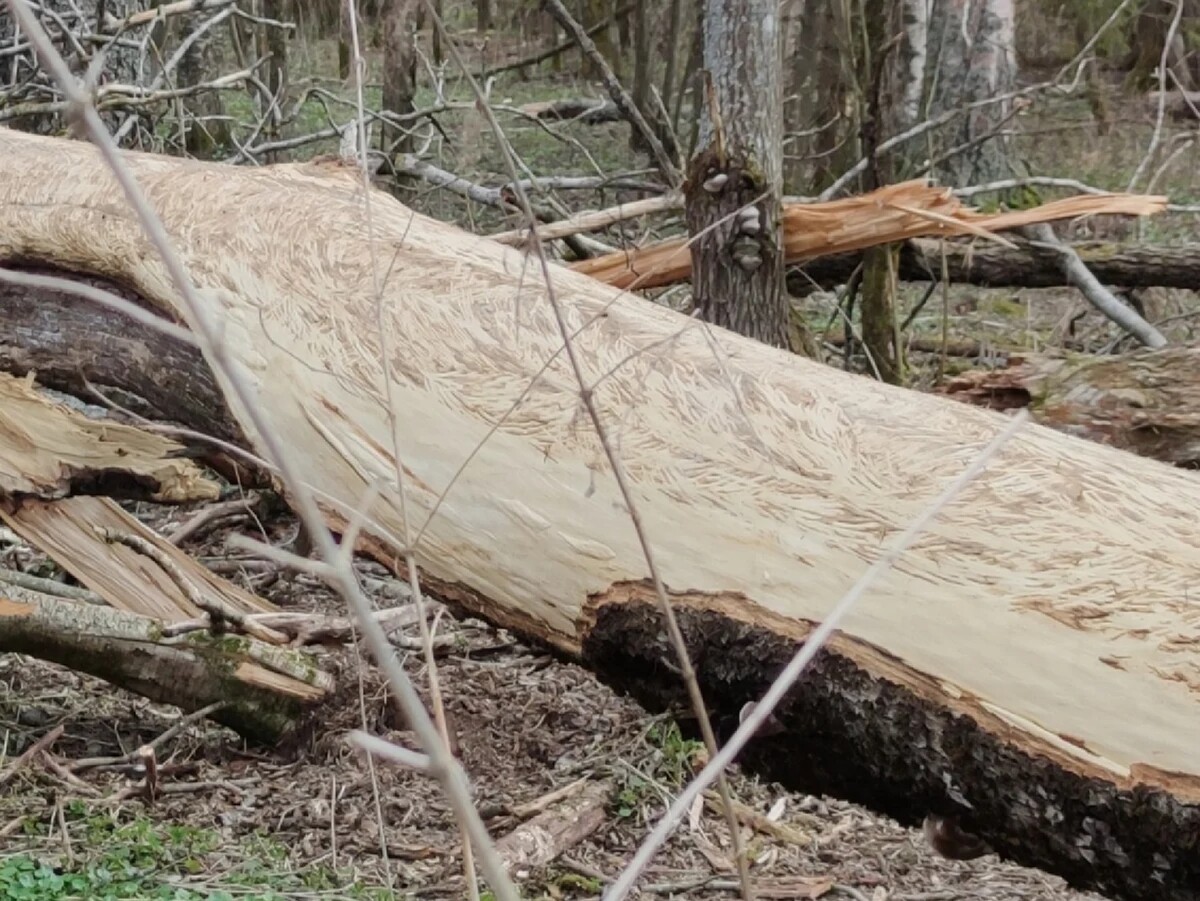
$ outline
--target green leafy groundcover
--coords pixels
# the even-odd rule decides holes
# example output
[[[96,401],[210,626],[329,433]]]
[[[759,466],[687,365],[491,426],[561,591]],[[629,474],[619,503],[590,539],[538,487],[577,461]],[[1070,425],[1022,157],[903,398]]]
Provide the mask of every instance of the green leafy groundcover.
[[[277,901],[319,893],[324,900],[371,901],[391,896],[385,890],[361,884],[326,867],[313,866],[292,868],[285,845],[264,835],[247,836],[232,843],[211,829],[156,823],[141,815],[126,822],[87,810],[81,802],[71,802],[65,812],[70,825],[70,846],[56,841],[43,822],[32,816],[26,823],[25,837],[48,853],[42,855],[26,850],[0,855],[0,901],[120,901],[125,898],[152,901]]]

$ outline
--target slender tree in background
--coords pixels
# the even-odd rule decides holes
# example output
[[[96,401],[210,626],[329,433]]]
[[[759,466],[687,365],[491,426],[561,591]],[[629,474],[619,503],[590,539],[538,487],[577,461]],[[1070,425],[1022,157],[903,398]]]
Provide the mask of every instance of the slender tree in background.
[[[417,62],[416,31],[423,0],[387,0],[383,12],[384,43],[382,104],[384,109],[398,115],[405,115],[415,111]],[[386,151],[394,146],[395,152],[407,152],[412,149],[411,129],[388,125],[382,132],[383,147]]]
[[[929,46],[926,62],[926,80],[930,117],[989,98],[1003,97],[1014,89],[1016,73],[1014,0],[943,0],[932,5],[929,21]],[[933,171],[941,183],[957,187],[1011,177],[1008,155],[1009,141],[1004,133],[1015,110],[1011,100],[1004,100],[975,108],[961,117]]]
[[[265,65],[263,81],[270,96],[261,98],[265,118],[264,135],[270,138],[278,138],[287,98],[288,74],[287,31],[281,28],[260,24],[256,32],[257,53],[260,58],[269,57]],[[293,16],[291,0],[262,0],[263,15],[266,19],[281,22],[291,21]],[[281,161],[282,155],[272,154],[269,158],[271,162]]]
[[[613,70],[619,77],[622,71],[621,56],[618,50],[618,24],[615,17],[616,5],[615,0],[585,0],[585,10],[584,23],[588,29],[605,22],[606,26],[592,35],[592,39],[597,48]],[[585,79],[598,80],[602,77],[599,70],[590,59],[585,56],[582,63],[582,74]]]
[[[860,34],[856,63],[859,133],[862,155],[869,161],[861,179],[864,191],[872,191],[894,180],[895,168],[891,157],[877,153],[890,122],[903,117],[903,107],[912,100],[911,92],[897,90],[897,79],[888,77],[889,70],[906,69],[892,36],[895,32],[893,15],[903,8],[925,2],[917,0],[910,4],[902,0],[862,0],[861,14],[853,19]],[[870,247],[863,255],[861,291],[861,326],[863,346],[869,360],[869,370],[883,381],[895,384],[903,382],[903,351],[896,314],[897,248],[891,245]]]
[[[189,35],[193,38],[183,51],[176,70],[170,77],[178,88],[194,87],[203,83],[209,78],[209,73],[221,67],[222,47],[214,28],[202,32],[196,27],[205,20],[202,13],[191,13],[168,20],[157,33],[158,40],[177,40]],[[198,158],[211,158],[217,150],[229,144],[229,128],[224,116],[224,102],[219,92],[202,90],[179,98],[178,105],[184,147],[189,154]]]
[[[785,121],[788,133],[785,138],[785,183],[788,193],[806,195],[819,193],[856,160],[854,144],[846,140],[851,117],[849,106],[853,74],[851,70],[849,8],[843,3],[820,0],[785,0],[781,7],[785,33],[786,86]]]
[[[780,23],[777,0],[706,0],[703,10],[703,66],[705,81],[698,150],[690,162],[686,190],[686,219],[692,242],[694,300],[700,315],[705,320],[775,346],[789,347],[789,305],[783,286],[784,271],[780,231],[782,172],[782,107]]]
[[[492,27],[492,11],[491,0],[476,0],[476,29],[480,32],[489,31]]]
[[[633,30],[634,54],[634,72],[631,96],[635,105],[650,126],[670,158],[677,159],[678,155],[674,132],[668,125],[666,112],[658,97],[653,93],[653,76],[656,62],[659,57],[654,25],[655,19],[649,3],[639,3],[634,5],[631,22]],[[649,149],[639,130],[635,128],[631,130],[630,145],[636,151],[646,153]],[[672,34],[666,39],[671,40]]]

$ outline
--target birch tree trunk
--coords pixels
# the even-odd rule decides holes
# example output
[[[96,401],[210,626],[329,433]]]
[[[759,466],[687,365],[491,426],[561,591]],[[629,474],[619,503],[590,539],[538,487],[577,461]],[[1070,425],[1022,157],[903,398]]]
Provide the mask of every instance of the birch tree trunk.
[[[1014,0],[946,0],[932,6],[926,76],[930,116],[992,98],[1002,98],[1015,87]],[[940,183],[957,187],[1010,177],[1007,155],[1009,140],[1002,134],[1014,109],[1010,99],[1001,99],[968,112],[955,121],[955,127],[942,133],[935,155],[940,158],[933,170]]]
[[[898,102],[894,104],[892,133],[897,133],[912,127],[919,122],[923,108],[930,11],[932,0],[900,0],[900,33],[902,37],[898,52],[899,59],[898,76],[899,87],[897,92]]]
[[[704,320],[778,347],[788,347],[789,308],[783,284],[783,255],[779,231],[782,185],[782,112],[781,51],[777,0],[706,0],[703,15],[703,63],[709,96],[698,99],[702,106],[699,147],[690,164],[686,192],[686,220],[692,236],[693,282],[696,306]]]

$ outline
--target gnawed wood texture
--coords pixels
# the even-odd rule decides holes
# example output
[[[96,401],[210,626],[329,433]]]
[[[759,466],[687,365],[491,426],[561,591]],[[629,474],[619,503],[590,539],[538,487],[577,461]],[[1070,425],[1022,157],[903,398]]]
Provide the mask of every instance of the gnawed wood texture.
[[[861,603],[781,715],[784,732],[758,741],[750,759],[794,784],[821,783],[914,823],[931,811],[953,814],[1002,852],[1123,898],[1193,901],[1200,889],[1200,527],[1197,482],[1191,473],[1032,425],[1009,445]],[[424,577],[444,597],[577,656],[650,701],[675,702],[678,687],[628,515],[596,438],[587,427],[544,286],[520,253],[415,214],[382,194],[371,201],[377,247],[368,244],[360,187],[351,171],[312,165],[245,170],[130,154],[129,164],[165,220],[206,303],[221,314],[230,351],[310,483],[322,489],[330,522],[343,522],[374,479],[392,479],[392,435],[385,398],[377,301],[390,350],[398,438]],[[622,456],[664,578],[680,611],[717,719],[732,719],[869,564],[1004,424],[1003,415],[855,377],[700,324],[568,270],[554,268],[554,284],[602,415]],[[166,310],[178,304],[165,273],[93,150],[84,145],[0,131],[0,255],[117,277]],[[371,550],[393,563],[401,519],[391,487],[371,509]],[[381,299],[373,295],[372,259],[380,266]]]

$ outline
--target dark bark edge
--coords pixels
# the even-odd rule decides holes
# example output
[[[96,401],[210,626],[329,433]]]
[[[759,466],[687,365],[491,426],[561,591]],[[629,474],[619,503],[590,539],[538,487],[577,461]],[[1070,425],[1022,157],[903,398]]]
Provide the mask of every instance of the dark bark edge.
[[[1101,891],[1121,901],[1193,901],[1200,896],[1200,807],[1153,788],[1124,789],[1104,780],[1077,773],[1004,742],[973,720],[920,698],[913,691],[875,675],[839,653],[823,650],[775,714],[783,731],[753,740],[739,763],[793,789],[849,799],[915,826],[929,813],[950,814],[1007,858],[1060,875],[1077,888]],[[738,712],[747,701],[758,699],[798,647],[785,636],[713,611],[678,605],[676,611],[710,711],[721,735],[728,736],[738,724]],[[655,603],[633,600],[596,606],[594,622],[582,638],[584,662],[606,681],[655,711],[689,707]]]

